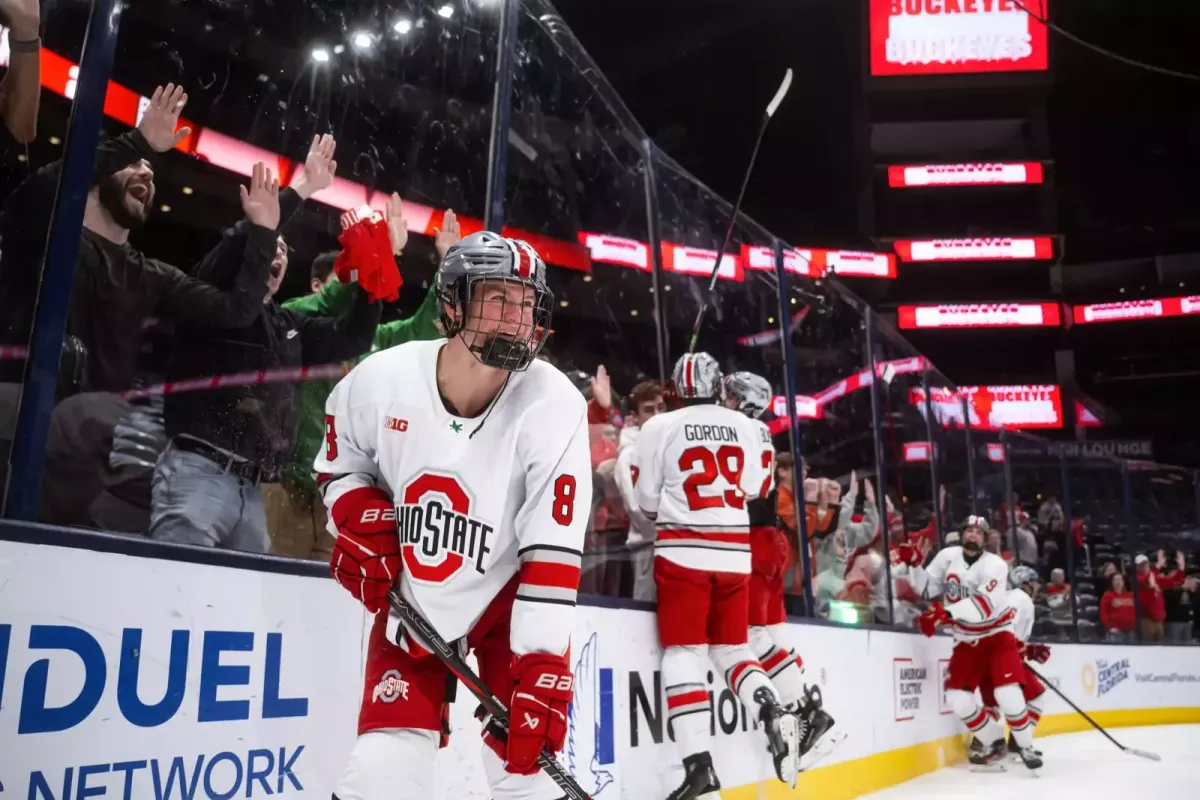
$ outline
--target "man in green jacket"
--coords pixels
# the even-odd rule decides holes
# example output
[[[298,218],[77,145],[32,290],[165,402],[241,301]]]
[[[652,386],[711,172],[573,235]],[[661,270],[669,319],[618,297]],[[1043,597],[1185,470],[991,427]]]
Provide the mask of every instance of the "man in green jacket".
[[[337,380],[310,380],[300,385],[300,418],[291,459],[284,468],[282,484],[264,484],[262,490],[273,554],[328,561],[332,552],[333,538],[326,528],[326,510],[317,495],[311,467],[325,436],[324,417],[326,400]],[[376,328],[371,353],[411,341],[441,338],[436,281],[431,281],[430,288],[418,310],[410,318],[381,324]],[[313,293],[287,301],[282,307],[301,314],[315,316],[335,316],[348,306],[352,298],[350,287],[328,273],[323,286],[317,286],[323,277],[314,271]],[[398,259],[407,243],[408,233],[399,196],[393,194],[386,213],[394,253]],[[446,212],[442,226],[436,233],[435,248],[440,262],[447,250],[461,238],[459,226],[452,210]],[[351,367],[365,356],[346,366]]]

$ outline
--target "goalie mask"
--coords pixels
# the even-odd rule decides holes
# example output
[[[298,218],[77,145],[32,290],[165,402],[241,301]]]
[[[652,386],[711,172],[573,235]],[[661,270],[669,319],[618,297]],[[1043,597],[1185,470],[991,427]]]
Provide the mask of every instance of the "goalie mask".
[[[707,352],[687,353],[676,362],[672,374],[676,395],[684,401],[700,400],[718,400],[722,393],[722,373],[716,360]]]
[[[741,371],[730,374],[724,378],[723,389],[727,404],[752,418],[758,419],[765,411],[770,403],[772,393],[770,385],[765,378],[750,372]]]
[[[528,243],[486,231],[468,235],[448,250],[437,273],[437,291],[441,306],[440,319],[448,339],[458,335],[480,362],[488,366],[511,371],[524,371],[534,360],[544,345],[551,319],[553,296],[546,282],[546,264]]]

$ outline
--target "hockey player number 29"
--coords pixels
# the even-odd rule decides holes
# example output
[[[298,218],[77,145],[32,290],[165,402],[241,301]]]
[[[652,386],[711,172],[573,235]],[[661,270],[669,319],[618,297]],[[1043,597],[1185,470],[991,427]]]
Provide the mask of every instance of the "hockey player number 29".
[[[326,459],[331,462],[337,460],[338,451],[335,426],[335,419],[333,415],[326,414],[325,417],[325,429]]]
[[[554,487],[552,518],[559,524],[563,526],[568,526],[573,522],[574,506],[576,491],[576,481],[574,476],[567,474],[562,474],[555,480]]]
[[[744,453],[742,448],[732,445],[723,445],[715,451],[700,446],[689,448],[682,453],[678,464],[680,471],[691,472],[683,483],[690,510],[696,511],[706,509],[728,507],[739,509],[745,507],[745,498],[738,487],[744,466]],[[701,488],[709,486],[717,480],[718,476],[723,477],[733,488],[716,495],[705,495],[700,492]],[[698,470],[691,473],[698,466]]]

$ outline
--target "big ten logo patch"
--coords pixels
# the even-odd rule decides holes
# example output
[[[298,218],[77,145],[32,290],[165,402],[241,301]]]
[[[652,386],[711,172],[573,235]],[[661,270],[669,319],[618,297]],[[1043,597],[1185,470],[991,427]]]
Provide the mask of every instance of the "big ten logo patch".
[[[1102,659],[1098,659],[1093,663],[1086,663],[1083,668],[1081,678],[1084,691],[1090,695],[1099,698],[1111,691],[1118,685],[1128,679],[1130,670],[1130,659],[1123,659],[1112,662]]]
[[[910,658],[893,658],[893,683],[894,715],[895,721],[910,721],[915,718],[920,709],[928,676],[928,669],[922,664],[917,664]]]
[[[952,714],[953,712],[948,699],[945,687],[949,676],[949,665],[950,663],[948,659],[940,659],[937,661],[938,701],[938,706],[939,714],[944,716]]]
[[[400,699],[409,700],[409,683],[402,678],[401,674],[398,670],[392,669],[385,672],[374,689],[372,695],[373,702],[393,703]]]

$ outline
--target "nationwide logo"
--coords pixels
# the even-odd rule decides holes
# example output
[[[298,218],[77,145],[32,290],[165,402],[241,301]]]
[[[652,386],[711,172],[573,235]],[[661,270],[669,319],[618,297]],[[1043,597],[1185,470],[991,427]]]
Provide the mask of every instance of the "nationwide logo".
[[[575,679],[574,697],[568,712],[568,730],[563,755],[570,773],[591,797],[599,797],[614,781],[615,749],[614,696],[614,669],[599,666],[598,633],[593,632],[580,650],[573,668]],[[603,797],[616,796],[619,788]]]
[[[1098,698],[1103,696],[1128,679],[1130,674],[1130,659],[1123,659],[1111,662],[1103,659],[1098,659],[1094,662],[1085,664],[1082,671],[1082,684],[1085,691],[1089,694]]]

